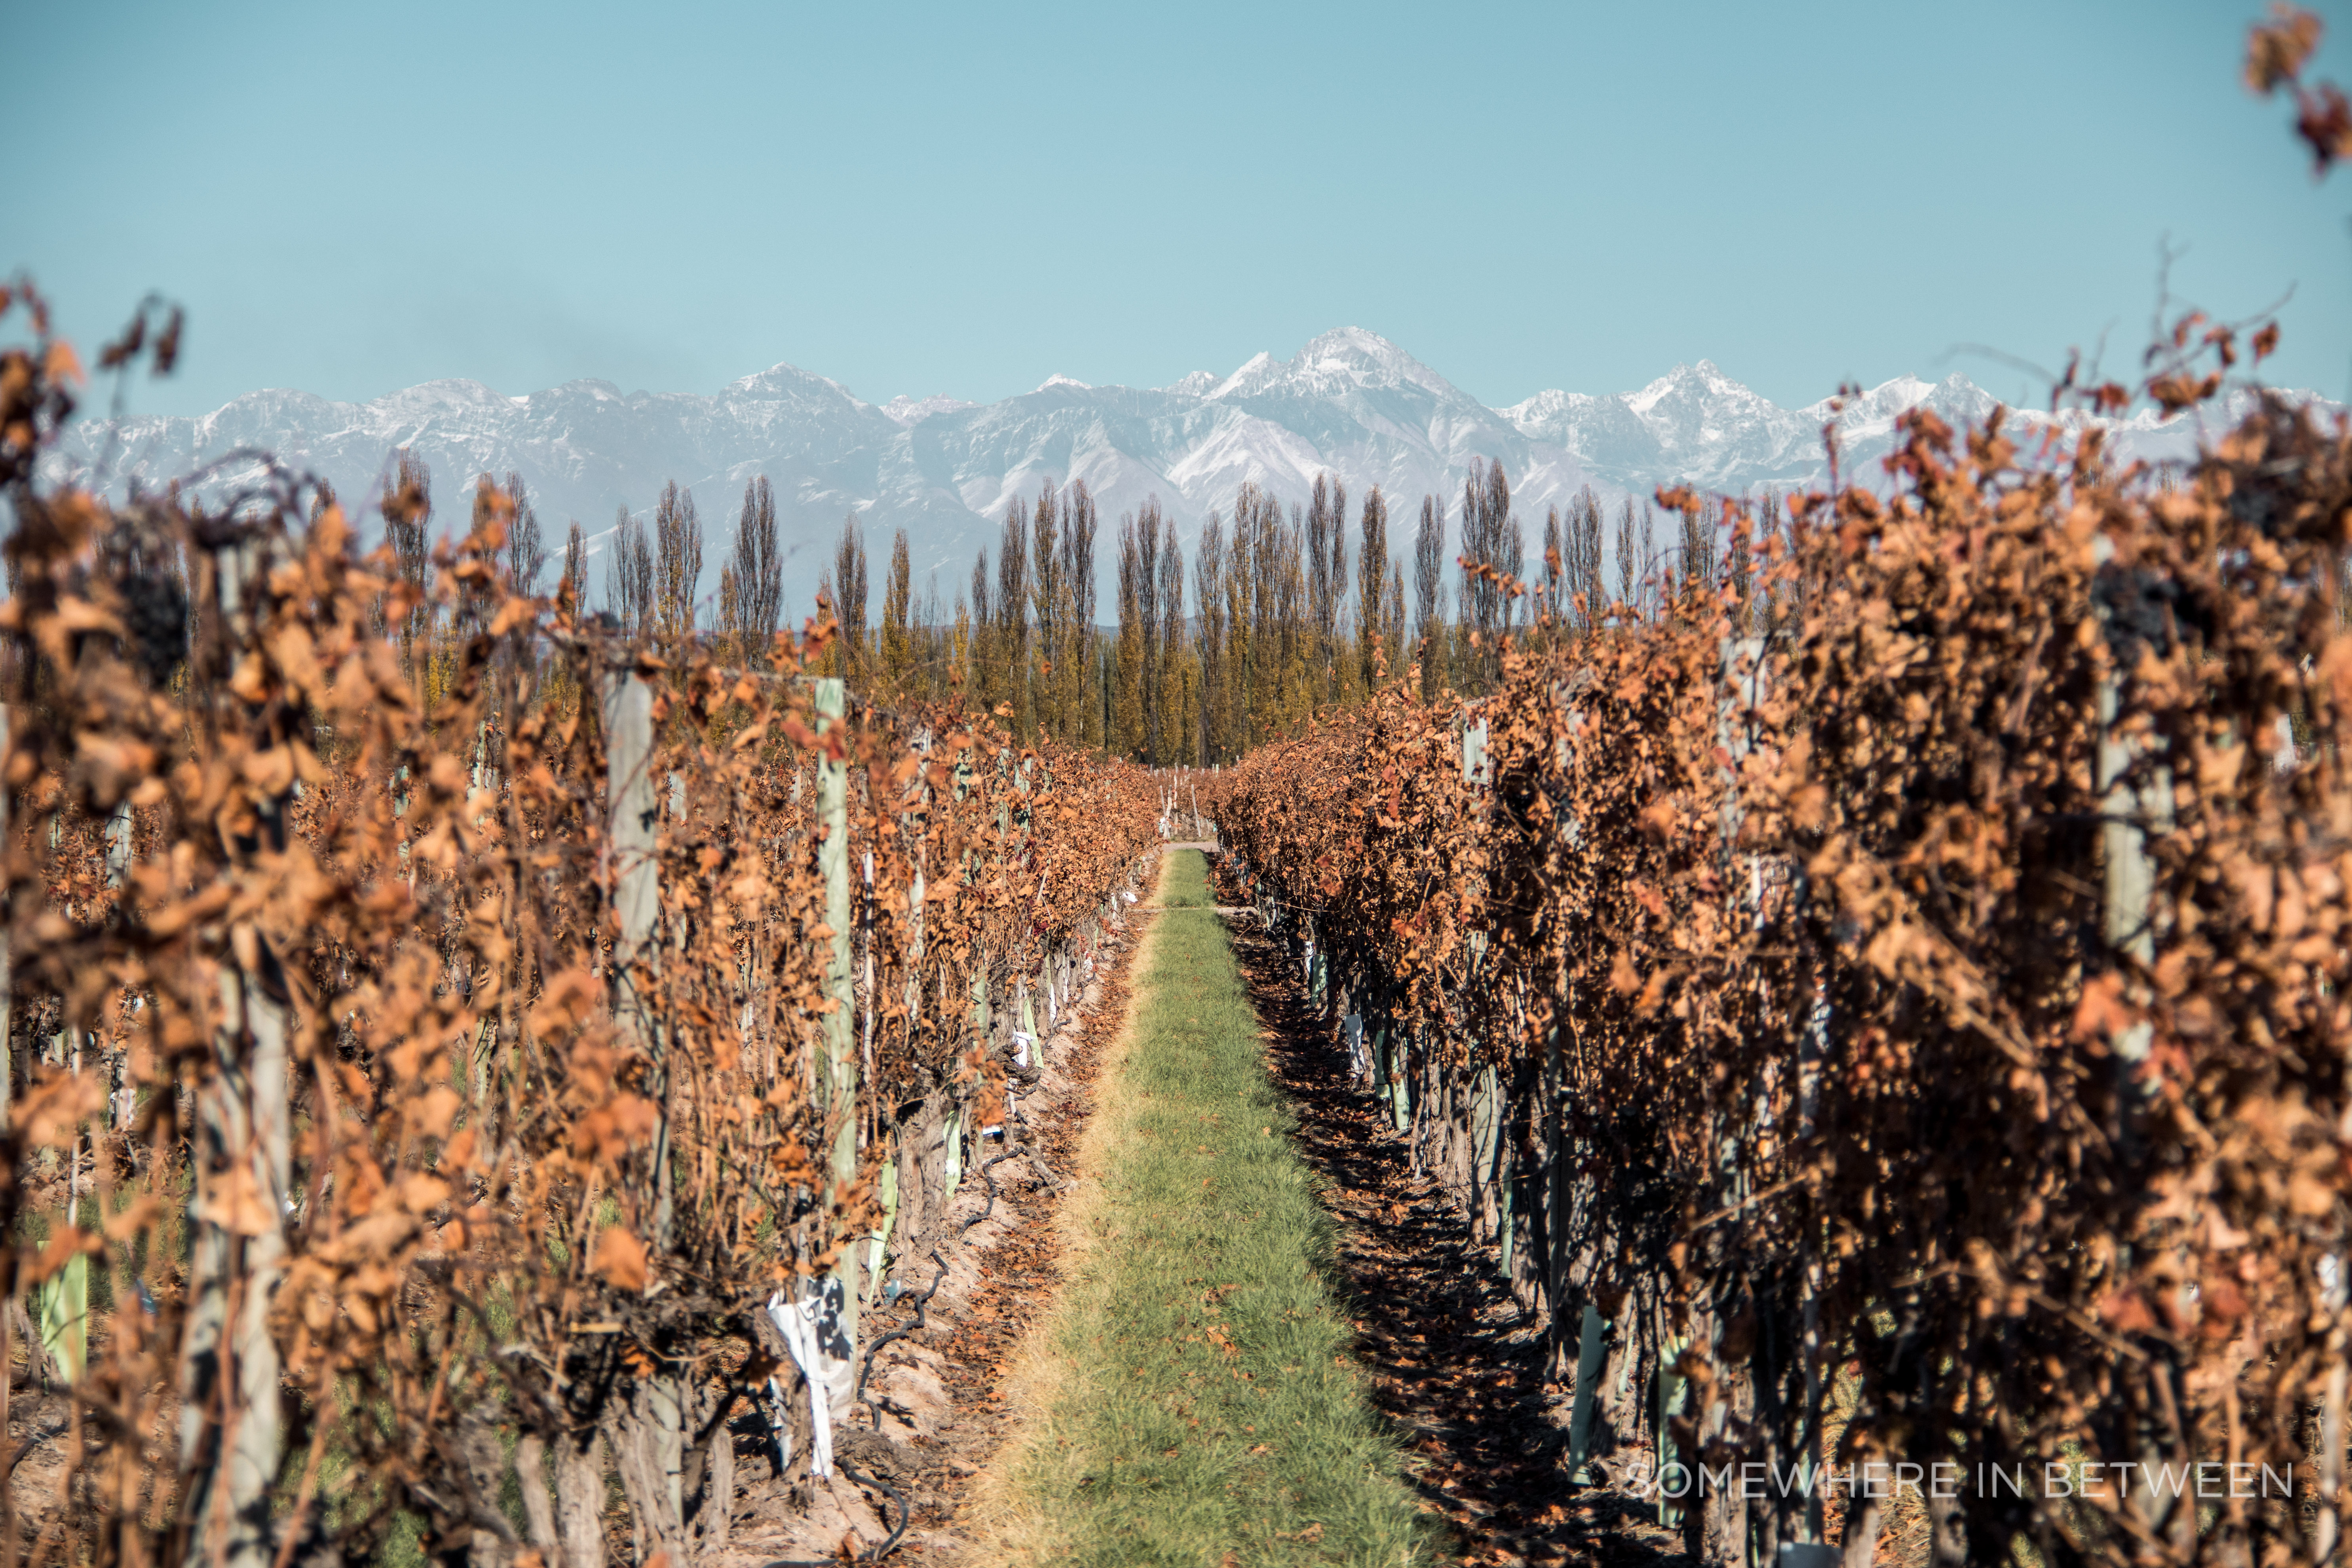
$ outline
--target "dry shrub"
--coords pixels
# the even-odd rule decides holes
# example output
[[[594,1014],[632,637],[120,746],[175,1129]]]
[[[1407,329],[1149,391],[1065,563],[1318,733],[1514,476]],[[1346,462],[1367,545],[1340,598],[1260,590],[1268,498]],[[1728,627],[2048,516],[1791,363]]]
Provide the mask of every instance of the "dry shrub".
[[[2022,450],[2001,416],[1965,433],[1913,412],[1881,493],[1854,486],[1798,498],[1796,528],[1748,580],[1687,584],[1666,615],[1508,656],[1504,690],[1473,708],[1423,707],[1405,686],[1301,742],[1266,748],[1226,774],[1215,806],[1229,844],[1326,950],[1349,1005],[1415,1032],[1418,1068],[1496,1069],[1514,1089],[1509,1174],[1548,1306],[1569,1344],[1585,1300],[1624,1321],[1654,1310],[1660,1357],[1696,1390],[1668,1437],[1690,1462],[1793,1461],[1814,1447],[1838,1368],[1853,1378],[1839,1455],[1991,1467],[2090,1460],[2292,1466],[2296,1501],[2129,1500],[1966,1495],[1937,1526],[1978,1561],[2309,1561],[2334,1537],[2320,1500],[2323,1420],[2341,1452],[2347,1321],[2342,1285],[2352,1127],[2346,933],[2352,918],[2352,646],[2338,613],[2352,518],[2352,431],[2268,397],[2178,484],[2107,463],[2095,425],[2059,422]],[[1711,1561],[1799,1537],[1803,1506],[1711,1500],[1688,1526]],[[1461,731],[1487,726],[1492,787],[1463,779]]]
[[[0,1220],[52,1219],[48,1247],[0,1252],[12,1290],[89,1256],[110,1285],[72,1402],[68,1489],[15,1549],[107,1562],[175,1563],[211,1553],[240,1447],[266,1436],[280,1514],[246,1531],[263,1552],[373,1551],[404,1509],[424,1517],[427,1549],[506,1560],[523,1548],[497,1499],[514,1439],[575,1455],[600,1433],[619,1456],[646,1550],[685,1546],[684,1523],[632,1476],[630,1454],[661,1439],[643,1391],[662,1379],[681,1392],[688,1510],[728,1412],[780,1368],[752,1323],[769,1292],[838,1267],[880,1221],[879,1171],[900,1160],[900,1219],[937,1221],[942,1171],[914,1144],[959,1106],[967,1130],[1002,1116],[1001,1054],[973,1005],[1087,950],[1104,903],[1155,841],[1156,791],[1141,770],[1051,747],[1013,756],[996,730],[950,712],[820,717],[805,669],[835,635],[829,621],[779,638],[759,668],[729,668],[701,642],[625,647],[572,603],[513,597],[498,556],[512,504],[491,492],[418,584],[358,548],[342,509],[283,469],[217,512],[152,494],[119,507],[37,468],[71,405],[72,362],[26,290],[34,343],[0,353],[0,478],[16,517],[1,626],[10,650],[8,953],[19,1040],[71,1039],[79,1066],[37,1066],[9,1112]],[[599,692],[633,679],[652,689],[659,910],[642,947],[624,929]],[[824,766],[847,769],[854,1118],[829,1093],[825,1031],[839,1019],[815,785]],[[430,709],[384,627],[437,626]],[[72,1181],[39,1180],[44,1148],[79,1161]],[[858,1152],[846,1183],[827,1163],[844,1135]],[[131,854],[109,858],[109,825],[128,823]],[[72,1227],[58,1198],[86,1193]]]

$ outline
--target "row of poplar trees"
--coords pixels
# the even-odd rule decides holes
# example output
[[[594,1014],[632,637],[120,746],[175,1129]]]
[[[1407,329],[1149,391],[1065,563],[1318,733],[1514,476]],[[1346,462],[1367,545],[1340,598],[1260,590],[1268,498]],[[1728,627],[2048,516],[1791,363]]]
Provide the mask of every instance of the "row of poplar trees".
[[[1022,737],[1045,735],[1157,765],[1219,763],[1396,679],[1417,679],[1423,695],[1481,693],[1498,681],[1504,639],[1591,635],[1615,617],[1671,612],[1674,583],[1743,580],[1744,541],[1727,556],[1713,516],[1675,517],[1663,542],[1654,509],[1625,500],[1611,518],[1590,488],[1548,512],[1533,562],[1500,464],[1475,458],[1457,500],[1424,494],[1409,531],[1400,520],[1396,543],[1410,546],[1411,616],[1405,560],[1392,554],[1389,500],[1374,486],[1354,507],[1338,479],[1319,474],[1303,508],[1244,482],[1229,511],[1213,510],[1187,560],[1177,525],[1153,498],[1115,524],[1117,602],[1097,620],[1097,507],[1083,480],[1044,486],[1010,506],[993,552],[983,545],[950,607],[933,579],[918,599],[907,531],[894,534],[875,621],[864,531],[854,514],[845,524],[819,592],[841,627],[829,669],[882,706],[940,702],[998,714]],[[703,529],[691,491],[668,483],[646,520],[621,509],[605,556],[600,608],[624,633],[662,644],[715,637],[747,660],[770,642],[783,618],[782,565],[773,494],[764,476],[748,482],[720,569],[716,626],[699,626],[696,588],[703,569]],[[401,575],[422,582],[431,516],[431,476],[421,459],[403,450],[383,497],[388,540]],[[520,591],[539,593],[551,555],[519,475],[503,484],[517,504],[506,561]],[[426,605],[396,630],[411,677],[435,696],[443,634]],[[585,609],[596,600],[582,528],[572,522],[554,584]],[[477,481],[475,506],[488,505],[492,478]],[[1768,529],[1780,513],[1769,496],[1761,510]]]
[[[866,550],[856,518],[846,522],[822,591],[843,622],[842,668],[877,700],[955,700],[1002,715],[1020,733],[1107,748],[1152,765],[1220,763],[1270,738],[1290,732],[1318,709],[1358,701],[1385,681],[1417,677],[1425,695],[1480,693],[1498,680],[1504,638],[1591,635],[1615,616],[1653,613],[1668,602],[1675,576],[1717,570],[1712,519],[1661,549],[1654,510],[1625,501],[1612,522],[1590,489],[1546,515],[1540,557],[1532,563],[1502,467],[1475,458],[1458,503],[1425,494],[1412,535],[1412,616],[1403,562],[1392,554],[1389,500],[1376,486],[1351,510],[1344,484],[1321,474],[1303,508],[1245,482],[1229,511],[1213,510],[1186,559],[1177,526],[1154,498],[1118,521],[1114,540],[1117,596],[1108,626],[1097,624],[1095,603],[1098,510],[1084,482],[1045,486],[1009,508],[993,555],[983,546],[950,611],[933,584],[919,605],[911,592],[908,542],[903,529],[894,538],[879,627],[868,628]]]

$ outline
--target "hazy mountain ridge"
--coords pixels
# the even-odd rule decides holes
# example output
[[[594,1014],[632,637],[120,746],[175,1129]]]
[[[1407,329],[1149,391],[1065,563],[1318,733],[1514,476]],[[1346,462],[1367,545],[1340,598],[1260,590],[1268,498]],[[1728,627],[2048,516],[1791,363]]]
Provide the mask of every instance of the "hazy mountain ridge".
[[[1534,553],[1545,511],[1589,484],[1610,503],[1679,481],[1734,493],[1823,481],[1825,404],[1783,409],[1702,359],[1633,392],[1597,395],[1549,390],[1504,409],[1485,406],[1385,338],[1350,327],[1316,338],[1286,362],[1262,353],[1225,376],[1199,371],[1163,389],[1091,386],[1057,374],[1032,392],[982,405],[940,395],[870,405],[834,380],[782,363],[711,395],[631,393],[593,379],[513,397],[467,379],[431,382],[359,405],[285,390],[256,391],[207,416],[82,422],[68,447],[72,461],[106,460],[110,484],[159,484],[247,447],[325,476],[347,500],[374,495],[395,447],[411,445],[432,465],[438,517],[462,520],[474,475],[520,471],[554,542],[572,517],[601,537],[623,503],[643,512],[669,479],[691,489],[704,521],[709,593],[746,480],[763,472],[775,487],[792,603],[805,604],[848,512],[860,514],[877,568],[894,528],[909,531],[919,588],[933,570],[950,598],[1016,496],[1033,500],[1041,482],[1083,479],[1097,499],[1106,528],[1155,493],[1190,541],[1213,509],[1226,510],[1244,481],[1303,502],[1318,471],[1336,474],[1356,501],[1376,482],[1391,499],[1392,548],[1402,553],[1424,492],[1455,502],[1474,456],[1502,462]],[[1958,374],[1938,384],[1898,376],[1860,396],[1839,417],[1845,474],[1874,475],[1902,412],[1924,403],[1955,424],[1984,416],[1996,400]],[[2142,415],[2116,425],[2116,443],[2129,456],[2178,459],[2195,449],[2196,422]],[[240,478],[233,464],[204,489],[219,495]],[[1108,584],[1116,552],[1106,538],[1096,549]]]

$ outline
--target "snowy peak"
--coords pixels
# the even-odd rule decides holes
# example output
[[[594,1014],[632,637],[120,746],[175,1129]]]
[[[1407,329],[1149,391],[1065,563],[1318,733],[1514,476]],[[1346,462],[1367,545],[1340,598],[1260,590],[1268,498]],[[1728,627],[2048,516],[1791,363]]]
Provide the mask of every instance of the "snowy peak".
[[[909,426],[937,414],[961,412],[979,405],[942,395],[934,395],[919,400],[901,394],[881,406],[881,411],[900,426]]]
[[[1262,389],[1273,380],[1276,366],[1271,354],[1262,350],[1205,395],[1211,400],[1219,400],[1236,395],[1245,395]]]
[[[1350,326],[1312,339],[1288,362],[1276,362],[1267,352],[1258,353],[1204,395],[1213,400],[1279,395],[1328,398],[1356,393],[1413,388],[1449,401],[1470,401],[1448,382],[1389,340],[1361,328]]]
[[[1708,395],[1747,392],[1746,388],[1724,376],[1713,362],[1702,359],[1696,366],[1678,363],[1671,371],[1635,393],[1626,395],[1626,404],[1634,413],[1646,416],[1662,403],[1673,402],[1686,404]]]
[[[787,363],[779,363],[767,370],[731,384],[720,393],[721,397],[757,402],[780,402],[800,404],[837,404],[859,410],[868,410],[873,406],[857,398],[839,383]]]
[[[1830,398],[1799,411],[1817,426],[1835,420],[1842,440],[1876,437],[1891,437],[1896,421],[1915,407],[1927,406],[1953,426],[1986,417],[1998,401],[1973,384],[1965,375],[1955,373],[1941,383],[1930,383],[1913,375],[1897,376],[1849,400],[1833,413]]]
[[[1724,374],[1711,361],[1702,360],[1696,365],[1677,365],[1671,373],[1625,398],[1629,410],[1663,429],[1679,429],[1696,420],[1703,423],[1719,421],[1726,416],[1761,416],[1783,412],[1756,392]]]
[[[430,465],[440,526],[464,523],[463,490],[478,472],[520,472],[551,534],[572,517],[598,531],[623,507],[641,512],[670,480],[694,491],[710,540],[705,593],[713,592],[726,523],[753,478],[770,479],[787,558],[787,589],[803,605],[847,516],[859,518],[871,551],[905,528],[919,574],[938,573],[948,595],[1013,506],[1032,504],[1040,486],[1084,479],[1107,522],[1155,499],[1186,542],[1247,482],[1287,503],[1307,501],[1318,475],[1334,475],[1356,498],[1380,485],[1395,517],[1415,511],[1421,496],[1456,499],[1474,458],[1500,462],[1528,527],[1589,486],[1611,506],[1681,482],[1733,494],[1824,482],[1826,404],[1782,408],[1706,360],[1681,364],[1638,390],[1597,394],[1544,391],[1504,409],[1485,406],[1390,340],[1357,326],[1318,335],[1285,360],[1263,351],[1227,374],[1200,370],[1160,390],[1090,385],[1057,374],[1035,390],[982,405],[940,395],[868,404],[834,379],[781,363],[706,395],[635,392],[588,379],[517,397],[466,379],[431,382],[364,403],[340,403],[285,389],[251,393],[201,418],[149,418],[75,426],[60,463],[109,461],[108,483],[161,485],[245,447],[266,449],[352,497],[375,494],[394,447],[409,445]],[[1926,405],[1955,425],[1989,414],[1994,400],[1959,374],[1934,383],[1906,374],[1880,384],[1836,413],[1846,474],[1874,476],[1905,410]],[[2119,455],[2168,462],[2194,452],[2198,421],[2144,414],[2111,425]],[[225,495],[252,471],[233,464],[207,481],[207,496]]]

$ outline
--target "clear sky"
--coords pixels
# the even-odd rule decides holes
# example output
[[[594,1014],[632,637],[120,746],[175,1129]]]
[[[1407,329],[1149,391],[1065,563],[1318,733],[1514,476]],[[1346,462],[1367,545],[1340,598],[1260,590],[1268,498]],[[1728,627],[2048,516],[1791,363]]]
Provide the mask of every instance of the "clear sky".
[[[9,174],[0,203],[0,268],[31,270],[85,342],[103,336],[149,289],[185,303],[192,320],[183,374],[133,390],[135,411],[198,412],[261,385],[362,399],[434,377],[473,376],[511,395],[592,375],[639,389],[705,392],[782,360],[829,375],[875,402],[903,393],[992,400],[1062,373],[1087,382],[1160,384],[1352,322],[1385,334],[1490,405],[1543,390],[1622,391],[1703,356],[1784,405],[1812,401],[1843,381],[1964,371],[2004,396],[2032,394],[2023,374],[1959,350],[1975,343],[2051,366],[2105,336],[2111,369],[2129,370],[2145,341],[2166,242],[2174,293],[2224,317],[2252,312],[2293,288],[2274,381],[2352,394],[2352,171],[2315,186],[2281,102],[2252,100],[2237,76],[2254,0],[1982,0],[1969,5],[1612,4],[773,5],[150,5],[98,1],[22,9],[8,19]],[[2342,0],[2316,68],[2352,78],[2352,0]]]

